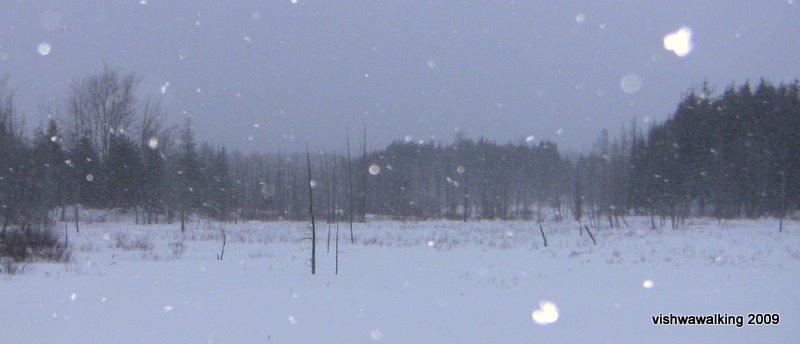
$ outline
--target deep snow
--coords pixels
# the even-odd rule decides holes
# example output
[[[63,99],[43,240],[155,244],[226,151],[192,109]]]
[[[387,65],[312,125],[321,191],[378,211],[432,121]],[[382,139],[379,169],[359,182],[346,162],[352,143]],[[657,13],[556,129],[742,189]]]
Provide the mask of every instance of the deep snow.
[[[537,224],[526,222],[399,222],[376,220],[355,226],[356,245],[350,244],[347,224],[340,225],[340,275],[334,275],[334,252],[326,253],[327,224],[319,225],[318,275],[310,276],[308,224],[296,222],[228,224],[200,221],[181,234],[177,225],[135,225],[127,221],[85,224],[78,235],[69,227],[74,258],[67,264],[29,263],[21,275],[0,275],[0,343],[515,343],[556,342],[795,342],[800,332],[800,297],[796,296],[800,278],[800,223],[789,221],[781,234],[774,220],[740,220],[719,224],[715,219],[691,220],[683,229],[648,230],[649,218],[632,218],[630,229],[595,228],[596,246],[571,223],[544,223],[549,246],[544,248]],[[743,314],[754,312],[780,313],[781,323],[773,326],[653,326],[651,316],[661,313],[690,314]],[[558,320],[548,325],[539,325],[531,316],[544,299],[558,306]],[[221,248],[221,228],[225,229],[228,240],[223,261],[215,259]],[[647,279],[653,282],[650,289],[642,285]]]

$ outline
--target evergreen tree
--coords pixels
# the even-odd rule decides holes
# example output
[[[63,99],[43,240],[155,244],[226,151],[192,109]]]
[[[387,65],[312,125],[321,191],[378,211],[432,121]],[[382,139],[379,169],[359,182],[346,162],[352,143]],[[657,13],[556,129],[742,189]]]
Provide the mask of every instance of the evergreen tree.
[[[165,189],[165,163],[164,155],[155,140],[156,144],[150,144],[141,147],[142,162],[141,187],[141,202],[145,212],[145,223],[152,223],[154,214],[156,216],[164,211],[164,201],[166,196]]]
[[[34,183],[32,186],[33,193],[30,195],[38,206],[44,211],[49,211],[53,209],[58,205],[63,205],[65,202],[64,198],[65,194],[65,155],[61,146],[62,138],[55,121],[51,119],[47,124],[46,132],[38,129],[35,135],[33,150],[33,177]]]
[[[142,176],[143,168],[138,148],[129,138],[123,135],[114,135],[111,140],[109,150],[104,169],[105,173],[104,186],[106,199],[112,207],[132,208],[140,205],[142,185]]]
[[[99,207],[103,205],[103,199],[99,182],[101,166],[99,159],[93,145],[88,137],[81,137],[69,153],[69,161],[68,165],[71,170],[70,176],[73,186],[73,201],[85,205],[93,207]]]
[[[176,194],[181,220],[181,231],[185,232],[185,223],[189,214],[199,205],[200,199],[195,191],[197,190],[200,180],[199,161],[194,140],[193,133],[191,129],[191,120],[187,119],[181,137],[181,142],[179,149],[176,175],[177,173],[177,190]]]

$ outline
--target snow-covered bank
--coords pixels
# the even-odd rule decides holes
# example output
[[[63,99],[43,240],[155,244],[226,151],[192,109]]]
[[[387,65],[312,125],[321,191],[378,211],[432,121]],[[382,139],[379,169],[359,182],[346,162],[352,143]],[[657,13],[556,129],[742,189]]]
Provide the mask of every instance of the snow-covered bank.
[[[800,276],[800,224],[790,221],[782,234],[771,220],[727,222],[722,228],[715,220],[695,220],[682,230],[649,230],[648,219],[630,219],[631,229],[598,229],[593,232],[599,242],[596,246],[572,224],[544,224],[549,246],[545,249],[537,225],[523,222],[404,222],[378,221],[355,226],[356,245],[350,244],[348,226],[340,225],[340,275],[334,275],[334,252],[326,253],[327,224],[319,227],[318,275],[312,277],[308,263],[310,242],[302,240],[307,230],[306,223],[286,222],[233,224],[196,223],[183,235],[172,225],[143,226],[126,223],[95,223],[82,226],[80,234],[70,233],[74,257],[70,264],[31,264],[22,275],[0,277],[0,321],[7,330],[0,331],[0,343],[346,343],[373,342],[398,343],[525,343],[541,341],[596,342],[629,342],[645,340],[660,342],[786,342],[800,335],[800,299],[795,295]],[[777,325],[653,326],[651,316],[660,314],[745,314],[754,312],[779,313],[782,321]],[[536,324],[531,315],[547,299],[558,306],[558,319],[550,325]],[[223,226],[228,238],[223,261],[218,261]],[[651,289],[643,286],[645,280],[653,281]]]

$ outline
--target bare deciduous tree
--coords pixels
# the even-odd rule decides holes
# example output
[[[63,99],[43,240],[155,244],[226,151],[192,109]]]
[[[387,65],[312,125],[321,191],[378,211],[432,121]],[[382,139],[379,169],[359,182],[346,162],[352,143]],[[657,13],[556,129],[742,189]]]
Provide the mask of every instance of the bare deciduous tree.
[[[92,75],[72,84],[66,100],[66,110],[71,121],[66,127],[71,129],[71,138],[75,144],[82,136],[89,137],[101,158],[105,158],[108,152],[112,136],[117,133],[124,133],[133,122],[136,112],[136,102],[135,91],[138,81],[134,72],[124,74],[120,71],[105,66],[102,72]]]

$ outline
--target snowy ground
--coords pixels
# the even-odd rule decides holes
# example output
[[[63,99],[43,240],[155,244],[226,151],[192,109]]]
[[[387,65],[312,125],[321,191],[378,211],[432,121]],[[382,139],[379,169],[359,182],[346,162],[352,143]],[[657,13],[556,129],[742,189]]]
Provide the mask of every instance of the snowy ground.
[[[595,229],[596,246],[572,224],[544,224],[550,246],[545,249],[537,226],[523,222],[404,222],[378,221],[355,225],[356,244],[350,244],[347,226],[341,226],[340,275],[334,275],[334,252],[326,253],[327,225],[319,229],[318,275],[310,276],[307,224],[293,222],[230,224],[195,222],[183,236],[174,225],[141,226],[125,222],[84,224],[80,234],[70,233],[73,261],[67,264],[29,264],[21,275],[0,275],[0,343],[524,343],[547,342],[796,342],[800,332],[800,223],[790,222],[781,234],[774,220],[730,221],[722,226],[714,220],[696,220],[679,230],[648,230],[649,219],[628,219],[632,229]],[[651,316],[661,313],[690,314],[745,314],[753,312],[780,313],[780,324],[771,326],[653,326]],[[558,319],[549,325],[539,325],[531,316],[545,299],[558,306]],[[217,261],[224,226],[228,240],[223,261]],[[647,279],[653,282],[650,289],[642,285]]]

